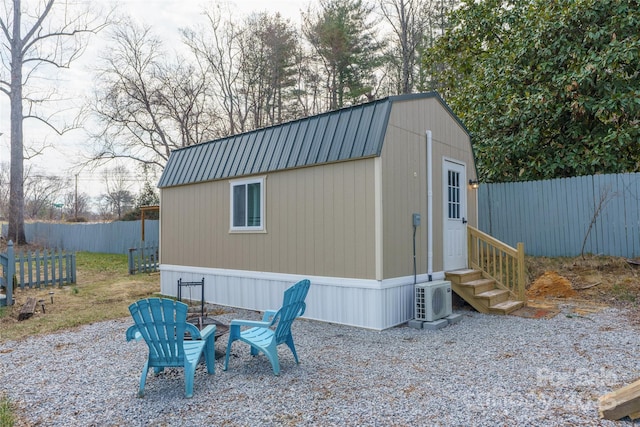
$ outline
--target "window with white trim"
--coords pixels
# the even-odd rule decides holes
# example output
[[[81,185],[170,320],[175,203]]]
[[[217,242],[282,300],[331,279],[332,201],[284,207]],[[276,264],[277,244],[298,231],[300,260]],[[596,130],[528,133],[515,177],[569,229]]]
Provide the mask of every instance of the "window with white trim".
[[[264,178],[240,180],[230,182],[231,208],[231,231],[248,231],[252,230],[259,231],[264,230]]]

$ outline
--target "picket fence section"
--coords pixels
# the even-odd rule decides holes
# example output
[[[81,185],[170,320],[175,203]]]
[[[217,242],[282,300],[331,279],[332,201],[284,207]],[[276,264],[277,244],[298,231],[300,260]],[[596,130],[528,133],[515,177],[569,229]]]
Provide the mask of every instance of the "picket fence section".
[[[140,220],[136,221],[120,221],[108,223],[71,223],[65,224],[38,222],[25,224],[25,234],[28,242],[38,244],[44,247],[53,247],[75,252],[82,251],[98,253],[127,254],[130,247],[135,247],[141,239],[142,226]],[[145,220],[145,241],[154,242],[159,242],[159,220]],[[2,228],[3,237],[7,235],[6,223]]]
[[[128,258],[129,274],[143,273],[149,273],[159,271],[159,245],[156,243],[149,243],[141,242],[135,247],[129,249]]]
[[[536,256],[579,256],[580,252],[634,258],[640,256],[640,173],[600,175],[516,183],[482,184],[478,190],[479,229],[514,247],[519,242],[524,242],[526,254]]]
[[[75,253],[65,253],[57,250],[53,251],[49,250],[38,251],[40,250],[17,254],[15,258],[16,267],[15,272],[18,286],[22,289],[26,287],[31,288],[38,288],[57,285],[60,286],[76,282],[76,257]]]
[[[0,266],[2,269],[0,276],[0,288],[4,293],[0,295],[0,306],[13,305],[13,279],[15,272],[15,263],[13,241],[8,241],[7,253],[0,253]]]
[[[65,253],[58,250],[44,250],[21,252],[16,254],[12,243],[10,240],[6,253],[0,255],[0,264],[2,268],[2,286],[4,290],[4,296],[2,305],[13,305],[13,288],[18,287],[23,290],[27,288],[42,288],[50,286],[61,286],[76,282],[76,253]]]

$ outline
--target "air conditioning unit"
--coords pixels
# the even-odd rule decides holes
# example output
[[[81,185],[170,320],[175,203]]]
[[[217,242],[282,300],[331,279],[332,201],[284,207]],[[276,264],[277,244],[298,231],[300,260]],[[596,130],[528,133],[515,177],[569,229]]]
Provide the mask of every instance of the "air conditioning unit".
[[[429,322],[437,320],[452,314],[452,293],[450,281],[435,281],[433,282],[420,283],[415,285],[415,319]]]

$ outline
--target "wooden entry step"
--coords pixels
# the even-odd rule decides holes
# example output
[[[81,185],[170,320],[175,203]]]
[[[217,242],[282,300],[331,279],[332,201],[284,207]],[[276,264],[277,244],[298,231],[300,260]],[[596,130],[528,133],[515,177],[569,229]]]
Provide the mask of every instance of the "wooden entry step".
[[[463,269],[444,273],[446,280],[450,281],[453,291],[478,311],[487,314],[495,314],[506,315],[524,306],[524,302],[516,300],[507,290],[498,288],[496,284],[495,280],[483,277],[482,272],[478,270],[468,269]]]

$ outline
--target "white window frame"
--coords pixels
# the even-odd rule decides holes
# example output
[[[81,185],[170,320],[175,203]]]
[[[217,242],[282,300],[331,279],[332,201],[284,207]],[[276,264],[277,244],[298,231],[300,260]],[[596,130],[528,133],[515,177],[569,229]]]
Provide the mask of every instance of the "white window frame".
[[[230,181],[230,232],[263,232],[266,230],[265,225],[265,177],[253,177],[255,178],[242,179]],[[260,225],[256,226],[248,226],[246,225],[248,218],[248,202],[247,191],[245,191],[245,225],[241,226],[234,226],[234,188],[240,186],[244,186],[246,187],[251,184],[256,184],[256,183],[260,185],[260,189],[259,193],[260,199],[260,205],[259,209],[260,213]]]

